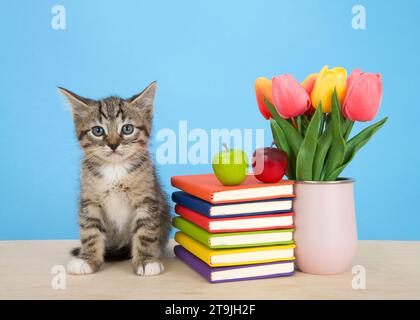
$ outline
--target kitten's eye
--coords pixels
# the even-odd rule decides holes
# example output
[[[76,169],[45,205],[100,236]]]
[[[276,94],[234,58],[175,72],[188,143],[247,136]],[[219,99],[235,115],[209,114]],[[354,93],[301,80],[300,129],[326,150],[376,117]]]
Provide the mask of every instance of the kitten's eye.
[[[127,124],[123,126],[121,131],[122,131],[123,134],[128,135],[132,133],[133,133],[134,129],[134,126],[130,124]]]
[[[97,137],[103,136],[105,132],[103,128],[99,126],[96,126],[91,129],[93,135]]]

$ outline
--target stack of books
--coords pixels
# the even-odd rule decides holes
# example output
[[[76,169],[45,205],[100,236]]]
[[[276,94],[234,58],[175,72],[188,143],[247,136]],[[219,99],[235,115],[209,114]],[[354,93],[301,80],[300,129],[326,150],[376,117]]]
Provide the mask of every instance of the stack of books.
[[[178,215],[172,221],[173,226],[180,230],[174,237],[178,245],[174,249],[176,256],[211,282],[223,282],[287,276],[294,274],[294,261],[293,220],[292,203],[293,195],[293,181],[286,181],[270,184],[260,182],[252,175],[247,176],[246,181],[237,186],[223,186],[213,174],[178,176],[172,177],[171,182],[173,186],[181,190],[172,193],[172,199],[175,203],[175,211]]]

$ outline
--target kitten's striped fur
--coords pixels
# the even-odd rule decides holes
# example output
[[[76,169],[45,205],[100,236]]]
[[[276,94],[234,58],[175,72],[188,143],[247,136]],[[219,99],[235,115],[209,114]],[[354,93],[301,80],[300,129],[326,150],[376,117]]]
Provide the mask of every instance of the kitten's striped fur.
[[[77,136],[84,153],[82,162],[79,216],[81,247],[72,251],[77,257],[68,264],[69,273],[84,274],[98,271],[105,260],[126,259],[131,258],[134,271],[139,275],[152,275],[164,271],[159,259],[160,254],[167,241],[169,230],[169,210],[166,198],[160,186],[148,149],[148,142],[151,130],[154,97],[157,83],[152,83],[143,92],[128,99],[110,97],[100,100],[92,100],[81,97],[63,88],[58,88],[68,99],[72,107]],[[97,126],[104,128],[104,134],[98,138],[91,129]],[[124,125],[132,125],[134,129],[131,134],[124,134],[122,129]]]

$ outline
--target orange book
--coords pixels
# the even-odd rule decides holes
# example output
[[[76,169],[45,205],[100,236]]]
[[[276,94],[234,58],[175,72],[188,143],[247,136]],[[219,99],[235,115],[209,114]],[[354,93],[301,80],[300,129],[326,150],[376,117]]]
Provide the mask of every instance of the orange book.
[[[214,174],[200,174],[198,175],[175,176],[171,178],[171,182],[172,186],[210,203],[214,204],[227,203],[244,202],[260,200],[265,200],[279,198],[289,198],[294,197],[293,188],[294,181],[288,180],[283,180],[277,183],[264,183],[259,181],[252,175],[248,175],[245,181],[239,185],[235,186],[225,186],[220,183]]]

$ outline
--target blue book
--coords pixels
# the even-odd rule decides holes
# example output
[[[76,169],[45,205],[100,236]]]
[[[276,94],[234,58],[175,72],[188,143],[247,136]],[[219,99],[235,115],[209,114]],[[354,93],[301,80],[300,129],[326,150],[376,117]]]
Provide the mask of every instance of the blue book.
[[[264,200],[256,201],[225,204],[212,204],[182,191],[177,191],[172,194],[172,200],[176,203],[193,211],[209,217],[225,217],[248,216],[268,214],[288,213],[292,211],[292,198],[287,198]]]

